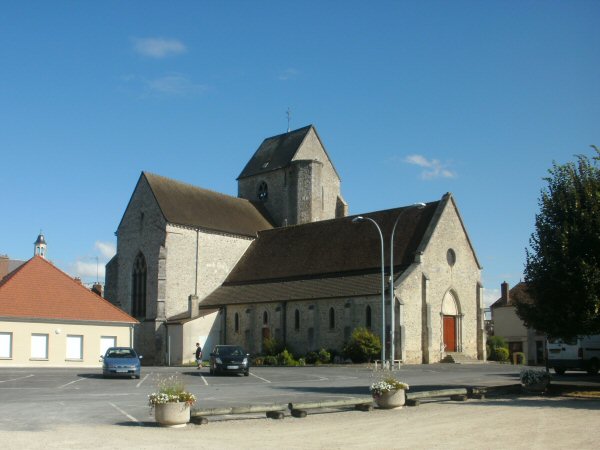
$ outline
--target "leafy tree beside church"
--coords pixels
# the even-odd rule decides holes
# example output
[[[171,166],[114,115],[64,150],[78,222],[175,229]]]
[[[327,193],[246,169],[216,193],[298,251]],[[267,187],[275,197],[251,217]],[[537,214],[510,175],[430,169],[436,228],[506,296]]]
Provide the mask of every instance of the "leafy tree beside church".
[[[517,312],[526,325],[555,337],[569,338],[574,336],[600,333],[600,166],[600,148],[592,146],[596,154],[590,158],[584,155],[578,155],[575,161],[561,165],[553,164],[546,179],[548,186],[542,190],[539,202],[540,210],[535,219],[535,230],[530,239],[530,249],[526,250],[525,280],[534,299],[532,304],[517,303]]]

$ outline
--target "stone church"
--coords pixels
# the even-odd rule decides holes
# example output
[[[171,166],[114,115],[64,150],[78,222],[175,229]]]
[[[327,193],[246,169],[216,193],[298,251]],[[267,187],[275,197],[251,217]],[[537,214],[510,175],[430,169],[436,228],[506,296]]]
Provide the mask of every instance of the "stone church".
[[[265,139],[238,176],[238,197],[232,197],[143,171],[117,228],[117,253],[106,267],[106,297],[141,322],[135,332],[135,347],[149,364],[179,364],[192,361],[196,341],[209,351],[215,344],[240,344],[253,354],[261,353],[264,338],[274,338],[299,355],[322,348],[341,350],[356,327],[367,327],[379,336],[386,335],[387,357],[393,340],[394,358],[410,363],[438,362],[449,354],[481,359],[485,357],[481,268],[452,194],[425,204],[348,216],[348,206],[341,194],[340,178],[314,126],[310,126]],[[394,324],[389,321],[392,311],[390,291],[390,238],[393,233],[393,292]],[[383,281],[381,247],[385,247],[384,277]],[[386,326],[381,318],[385,307]]]

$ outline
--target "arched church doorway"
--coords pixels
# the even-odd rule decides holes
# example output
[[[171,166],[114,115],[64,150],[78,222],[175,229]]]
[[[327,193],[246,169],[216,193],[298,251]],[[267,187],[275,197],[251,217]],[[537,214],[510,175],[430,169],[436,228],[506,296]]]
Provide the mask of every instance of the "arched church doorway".
[[[444,351],[449,352],[455,352],[460,351],[460,344],[459,340],[460,332],[460,314],[457,300],[451,291],[448,291],[445,296],[442,305],[442,321],[443,339]]]

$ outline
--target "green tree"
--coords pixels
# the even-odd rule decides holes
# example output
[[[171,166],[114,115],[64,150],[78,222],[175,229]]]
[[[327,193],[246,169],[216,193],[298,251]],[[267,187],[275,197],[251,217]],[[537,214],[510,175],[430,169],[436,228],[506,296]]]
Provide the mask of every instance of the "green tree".
[[[596,154],[591,158],[578,154],[576,161],[561,165],[554,163],[546,179],[548,186],[542,190],[539,202],[540,210],[535,219],[535,230],[530,239],[530,250],[526,250],[525,278],[534,301],[532,304],[517,303],[517,312],[526,325],[555,337],[569,338],[582,334],[600,334],[600,170],[598,166],[600,155],[598,147],[592,146]]]
[[[376,336],[369,330],[363,327],[359,327],[354,330],[349,341],[345,347],[343,352],[345,356],[349,358],[356,363],[365,362],[369,362],[373,359],[377,358],[381,351],[381,342],[378,336]]]

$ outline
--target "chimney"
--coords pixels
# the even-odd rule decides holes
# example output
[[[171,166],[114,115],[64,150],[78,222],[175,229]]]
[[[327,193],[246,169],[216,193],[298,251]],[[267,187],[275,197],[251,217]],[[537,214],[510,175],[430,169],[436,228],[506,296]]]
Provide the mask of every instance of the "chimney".
[[[98,283],[94,283],[91,289],[91,291],[95,293],[101,297],[103,296],[103,287],[100,283],[96,282]]]
[[[503,301],[506,305],[510,305],[511,304],[509,292],[509,287],[508,283],[504,281],[501,285],[501,297]]]
[[[82,284],[82,281],[80,277],[74,277],[74,281],[75,281],[80,284]]]
[[[9,259],[8,255],[0,255],[0,280],[5,277],[8,273]]]
[[[194,295],[190,295],[189,298],[189,310],[190,318],[195,318],[199,316],[199,300],[198,296]]]

